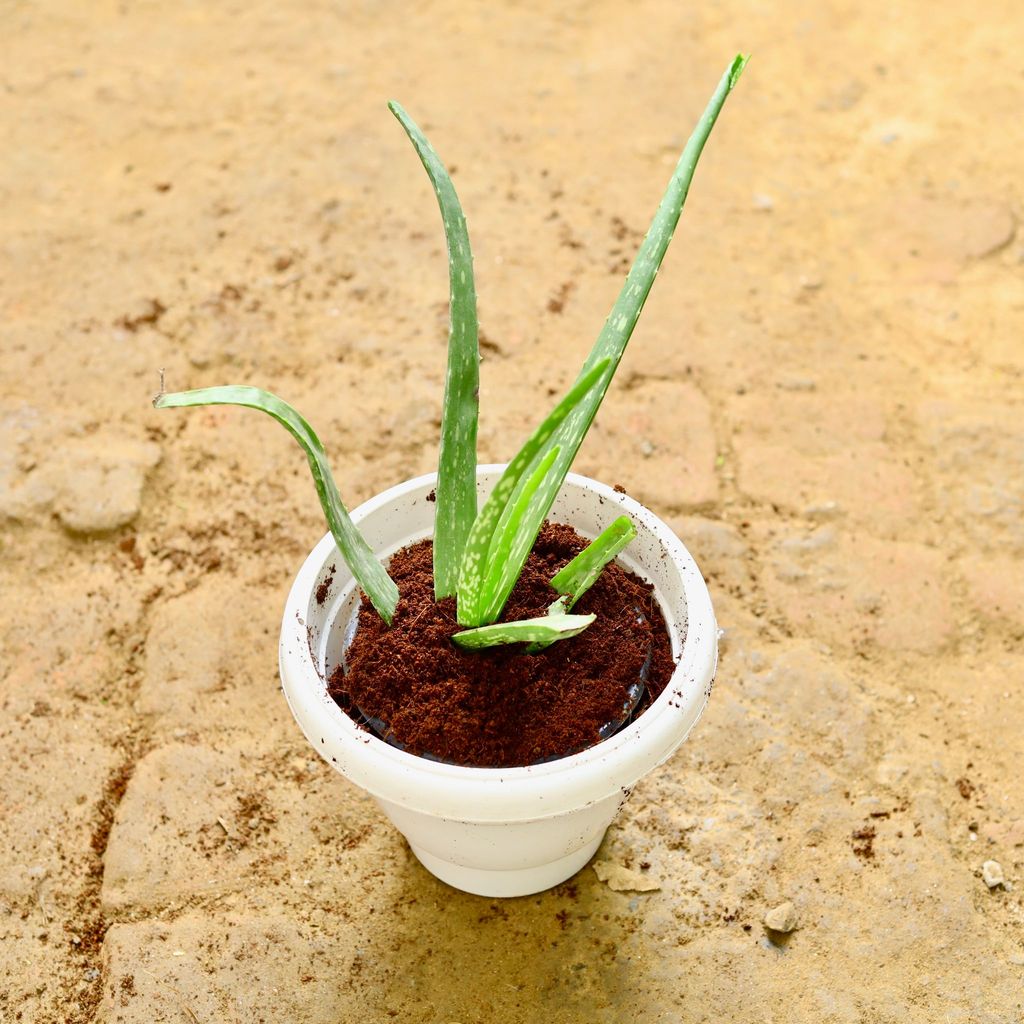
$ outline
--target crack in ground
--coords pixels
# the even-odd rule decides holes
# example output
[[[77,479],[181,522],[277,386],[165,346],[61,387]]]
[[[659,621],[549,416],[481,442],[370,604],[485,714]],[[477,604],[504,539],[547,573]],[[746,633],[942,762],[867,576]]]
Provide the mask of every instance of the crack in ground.
[[[95,808],[95,823],[90,839],[89,861],[83,887],[75,901],[72,920],[78,923],[74,932],[66,924],[65,929],[71,933],[72,959],[81,966],[81,971],[73,973],[85,978],[84,982],[75,980],[74,975],[61,979],[62,1003],[69,1008],[64,1024],[90,1024],[94,1021],[102,995],[103,974],[97,963],[110,921],[103,911],[101,899],[105,855],[117,809],[124,796],[137,764],[146,751],[147,741],[139,732],[128,736],[119,743],[124,752],[124,758],[108,778]]]

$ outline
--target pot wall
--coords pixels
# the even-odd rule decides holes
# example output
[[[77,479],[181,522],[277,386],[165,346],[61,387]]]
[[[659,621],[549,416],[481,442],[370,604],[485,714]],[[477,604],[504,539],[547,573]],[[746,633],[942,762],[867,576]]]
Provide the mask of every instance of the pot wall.
[[[342,774],[371,793],[426,867],[443,880],[466,891],[489,896],[522,895],[548,888],[568,878],[589,860],[635,781],[671,755],[700,715],[709,694],[717,657],[717,629],[703,577],[681,543],[661,521],[633,500],[585,477],[569,474],[550,517],[571,524],[584,535],[594,536],[623,511],[633,519],[639,534],[619,560],[653,583],[671,633],[677,669],[665,691],[645,713],[614,737],[576,755],[540,765],[509,769],[462,768],[413,757],[358,729],[327,695],[326,679],[340,661],[345,628],[357,607],[354,583],[329,534],[315,548],[300,571],[288,599],[282,629],[280,657],[282,683],[289,705],[311,744]],[[394,487],[354,510],[353,518],[382,558],[432,533],[434,504],[426,498],[435,485],[434,474]],[[477,475],[481,499],[489,493],[504,467],[480,466]],[[323,603],[316,601],[316,591],[331,578]]]

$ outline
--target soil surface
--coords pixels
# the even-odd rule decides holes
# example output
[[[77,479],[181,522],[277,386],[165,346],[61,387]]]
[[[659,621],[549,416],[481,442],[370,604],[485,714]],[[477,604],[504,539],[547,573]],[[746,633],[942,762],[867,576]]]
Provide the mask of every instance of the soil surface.
[[[402,595],[389,627],[364,596],[355,633],[344,662],[332,674],[328,690],[345,712],[401,749],[451,763],[479,767],[509,767],[535,764],[576,753],[614,734],[662,693],[675,668],[670,638],[651,586],[613,562],[573,607],[572,614],[597,616],[582,634],[558,641],[539,653],[524,654],[524,643],[463,651],[450,638],[459,631],[455,598],[434,599],[433,548],[428,539],[396,553],[388,568]],[[515,621],[544,616],[557,594],[549,585],[551,580],[587,543],[571,526],[547,523],[543,527],[498,621]]]
[[[0,9],[0,325],[0,1019],[37,1023],[476,1022],[1018,1022],[1024,1012],[1024,312],[1020,112],[1024,107],[1021,3],[680,3],[130,4],[49,2]],[[738,49],[755,54],[710,140],[670,253],[576,469],[624,487],[674,526],[707,573],[724,636],[717,684],[706,714],[674,758],[638,785],[592,865],[551,893],[505,902],[454,893],[424,871],[372,803],[318,760],[291,718],[276,682],[279,615],[296,567],[325,530],[304,459],[280,427],[246,409],[152,411],[161,366],[171,389],[233,382],[265,385],[296,403],[322,436],[350,505],[434,465],[447,331],[447,270],[439,215],[423,169],[384,102],[401,100],[455,170],[474,245],[483,332],[481,459],[505,461],[576,372],[602,324],[685,138],[727,62]]]

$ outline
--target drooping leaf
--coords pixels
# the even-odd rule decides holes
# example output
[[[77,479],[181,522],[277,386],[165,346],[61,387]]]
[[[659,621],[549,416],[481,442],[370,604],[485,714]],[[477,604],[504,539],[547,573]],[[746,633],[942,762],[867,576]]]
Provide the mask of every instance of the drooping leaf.
[[[476,451],[478,420],[479,370],[478,326],[472,256],[465,217],[449,173],[422,131],[397,101],[388,105],[410,138],[434,188],[443,221],[448,254],[450,299],[450,324],[447,368],[442,412],[433,544],[434,591],[436,600],[456,594],[460,565],[467,538],[477,513],[476,472]]]
[[[546,445],[531,455],[531,462],[543,458],[548,448],[558,445],[560,453],[543,483],[534,494],[527,515],[532,519],[546,517],[607,390],[649,293],[677,225],[699,157],[729,93],[735,85],[747,61],[747,57],[738,54],[724,74],[682,153],[671,179],[618,298],[581,371],[581,379],[598,365],[607,364],[596,386],[580,401],[561,425],[547,440]]]
[[[275,395],[262,389],[246,386],[223,386],[173,393],[162,393],[153,400],[155,408],[176,408],[211,405],[233,405],[256,409],[268,414],[288,430],[305,452],[324,514],[341,554],[356,580],[386,623],[390,624],[398,601],[398,588],[352,521],[341,499],[320,440],[305,419],[291,406]]]
[[[548,615],[530,619],[488,625],[459,632],[452,636],[453,642],[466,649],[475,649],[504,644],[527,642],[551,642],[579,634],[595,620],[596,615]]]
[[[458,620],[461,625],[474,626],[486,624],[485,610],[491,603],[491,594],[485,590],[485,581],[491,578],[489,556],[496,533],[511,498],[520,484],[525,482],[524,473],[558,427],[598,382],[608,366],[606,361],[599,361],[582,376],[534,432],[509,464],[477,516],[466,543],[461,565],[457,595]]]

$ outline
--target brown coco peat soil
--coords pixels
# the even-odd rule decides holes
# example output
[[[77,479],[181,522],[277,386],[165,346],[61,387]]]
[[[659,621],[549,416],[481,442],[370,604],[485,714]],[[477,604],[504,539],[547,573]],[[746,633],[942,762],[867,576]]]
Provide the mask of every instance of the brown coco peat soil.
[[[557,642],[540,654],[525,655],[522,643],[475,651],[461,651],[449,638],[458,630],[455,599],[433,600],[432,543],[428,539],[400,551],[388,567],[402,594],[391,627],[387,627],[365,597],[359,612],[359,623],[345,662],[330,677],[330,693],[345,712],[386,724],[388,741],[410,752],[472,767],[507,767],[534,764],[575,753],[611,735],[627,720],[641,679],[646,690],[633,713],[638,715],[662,692],[674,669],[670,639],[651,586],[616,564],[609,565],[572,611],[579,614],[595,613],[597,618],[581,635]],[[555,595],[549,584],[551,577],[584,547],[586,541],[568,525],[545,524],[506,606],[501,622],[544,615]]]

